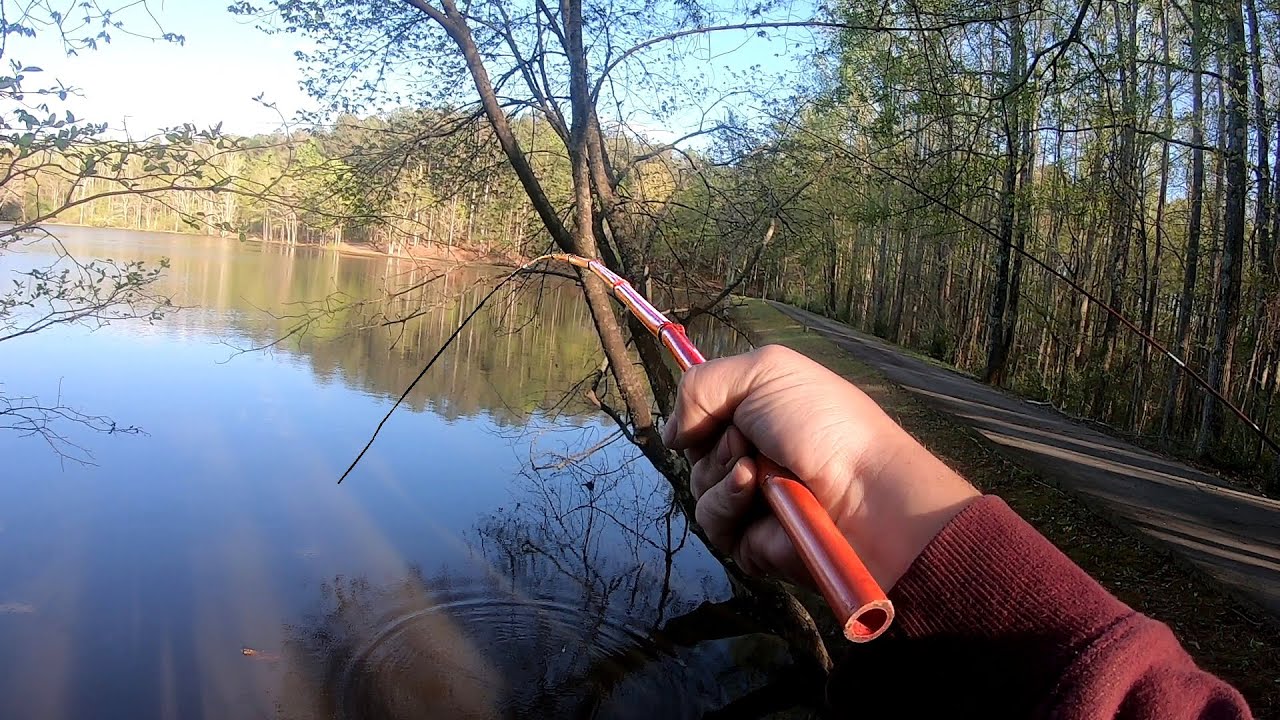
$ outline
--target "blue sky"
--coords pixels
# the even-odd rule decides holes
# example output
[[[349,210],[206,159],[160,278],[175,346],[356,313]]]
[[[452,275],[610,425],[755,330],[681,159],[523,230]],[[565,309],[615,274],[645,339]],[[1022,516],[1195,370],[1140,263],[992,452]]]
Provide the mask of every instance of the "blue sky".
[[[112,132],[144,137],[160,128],[191,122],[202,127],[222,122],[226,130],[247,135],[279,128],[281,117],[252,99],[261,93],[289,119],[297,111],[314,105],[297,86],[301,76],[293,55],[305,40],[298,35],[265,35],[244,18],[229,14],[224,0],[153,0],[151,8],[165,30],[186,36],[186,43],[179,45],[116,34],[111,44],[67,58],[47,34],[37,39],[11,43],[7,57],[44,68],[46,83],[56,79],[80,89],[84,95],[66,104],[79,117],[110,124]],[[796,70],[795,43],[783,39],[804,40],[804,31],[777,32],[769,41],[741,31],[682,41],[681,46],[689,55],[688,67],[703,67],[709,78],[730,77],[757,63],[775,72]],[[631,117],[650,135],[679,135],[697,125],[702,115],[689,106],[665,122],[682,127],[660,127],[643,113]],[[146,16],[132,13],[120,16],[129,28],[148,29]],[[748,107],[732,107],[741,114],[751,114]],[[730,109],[727,104],[717,107],[716,115]],[[694,106],[698,98],[688,98]]]

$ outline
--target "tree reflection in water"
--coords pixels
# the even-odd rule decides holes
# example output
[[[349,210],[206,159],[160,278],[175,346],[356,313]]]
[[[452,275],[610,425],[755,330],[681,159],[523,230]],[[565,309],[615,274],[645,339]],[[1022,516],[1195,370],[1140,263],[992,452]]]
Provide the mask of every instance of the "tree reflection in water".
[[[288,664],[282,717],[315,718],[760,717],[789,707],[788,717],[806,717],[818,694],[811,677],[791,660],[784,644],[741,613],[716,564],[690,537],[681,512],[633,459],[613,453],[594,453],[549,467],[534,463],[515,482],[513,503],[481,518],[468,538],[475,563],[464,571],[443,569],[431,576],[417,569],[395,585],[380,588],[363,579],[338,578],[323,588],[323,611],[304,624],[290,627],[284,656]],[[729,596],[723,603],[698,602],[697,598]]]
[[[289,628],[287,693],[278,703],[287,717],[468,717],[573,715],[700,715],[720,707],[751,716],[808,699],[821,672],[809,672],[805,683],[791,681],[785,644],[763,634],[783,631],[768,619],[787,615],[748,601],[690,532],[671,497],[672,489],[626,440],[577,458],[606,440],[605,418],[583,395],[599,373],[599,345],[576,287],[557,278],[537,275],[513,286],[476,319],[406,401],[407,407],[453,419],[483,416],[507,434],[554,448],[553,457],[530,457],[529,469],[513,482],[514,502],[475,523],[470,540],[478,568],[419,571],[392,585],[339,577],[326,586],[314,618]],[[198,332],[218,331],[235,347],[269,347],[307,365],[322,382],[336,379],[376,397],[396,397],[502,271],[483,268],[433,269],[395,261],[213,244],[213,252],[175,252],[169,243],[155,249],[144,243],[113,251],[173,254],[172,284],[205,311],[176,318]],[[700,346],[713,357],[745,349],[741,336],[704,315],[689,327]],[[311,302],[334,295],[383,301],[318,307],[316,320],[293,332]],[[753,689],[782,687],[780,694],[748,695]],[[814,670],[812,658],[798,658],[794,665]],[[759,597],[784,597],[766,587]]]
[[[440,437],[402,436],[384,452],[399,459],[452,451],[445,422],[519,437],[513,448],[535,439],[554,456],[531,457],[525,474],[509,479],[506,461],[472,451],[454,472],[488,498],[497,483],[511,484],[512,501],[476,521],[472,504],[462,518],[450,500],[424,507],[418,536],[395,504],[400,487],[417,481],[413,463],[389,463],[404,474],[390,479],[380,467],[355,481],[352,493],[288,502],[289,482],[327,482],[335,447],[313,447],[307,436],[337,442],[371,427],[362,418],[399,394],[503,271],[483,268],[434,269],[395,261],[201,239],[85,231],[77,250],[124,259],[173,258],[165,284],[189,309],[153,329],[158,347],[197,348],[215,339],[235,348],[270,347],[282,369],[305,368],[310,374],[272,374],[304,383],[269,387],[253,424],[269,432],[241,432],[242,416],[211,407],[206,418],[226,418],[220,432],[191,439],[176,435],[171,457],[176,468],[235,438],[200,481],[184,486],[180,505],[212,504],[190,514],[193,532],[223,535],[214,518],[235,518],[223,571],[199,544],[199,580],[168,574],[175,600],[160,592],[149,607],[187,608],[189,594],[215,610],[216,630],[152,617],[139,626],[166,631],[138,643],[164,664],[163,702],[256,704],[256,691],[271,688],[282,717],[581,716],[699,715],[720,707],[754,716],[773,706],[793,704],[811,686],[785,681],[787,667],[815,668],[798,633],[788,638],[792,658],[765,631],[788,637],[775,604],[791,597],[765,585],[752,604],[737,590],[752,583],[714,561],[671,505],[672,493],[688,495],[687,474],[658,475],[625,439],[583,456],[619,429],[583,393],[601,373],[599,342],[575,285],[543,275],[496,298],[407,399],[408,408],[438,416]],[[254,544],[261,537],[274,547],[301,530],[400,550],[388,563],[403,569],[407,556],[424,568],[393,583],[366,564],[348,564],[340,552],[317,568]],[[279,502],[260,516],[215,505],[225,491],[221,468],[269,459],[280,474],[244,491],[254,504],[275,492]],[[115,603],[139,603],[103,553],[85,590],[96,600],[73,615],[97,631]],[[77,646],[75,658],[101,683],[108,664],[119,669],[118,707],[136,707],[124,684],[151,682],[122,659],[115,643]],[[390,287],[418,288],[393,302],[322,305],[305,332],[290,333],[317,297],[382,298]],[[458,556],[454,548],[431,548],[431,525],[466,528],[474,562],[430,560]],[[742,339],[720,325],[694,323],[691,331],[710,356],[733,352]],[[331,578],[339,566],[357,574],[331,580],[319,598],[296,598],[297,579]],[[289,621],[287,648],[255,628]],[[174,660],[166,653],[199,646],[231,650],[209,659],[193,649]],[[324,414],[309,418],[286,407],[301,399]],[[230,377],[242,375],[256,392],[255,368],[231,366]],[[109,713],[109,700],[86,693],[82,701]],[[267,589],[274,573],[289,590],[277,598]],[[413,497],[449,498],[471,494],[462,489]],[[597,397],[618,408],[606,382]],[[771,687],[788,691],[763,698],[750,692]],[[394,526],[381,538],[370,529],[384,522]],[[53,687],[62,677],[40,665]],[[168,567],[141,564],[158,578]],[[278,693],[281,672],[289,678],[284,696]],[[663,307],[686,303],[678,298],[659,299]],[[33,634],[32,645],[59,647]],[[259,651],[240,655],[241,640]],[[388,329],[380,323],[412,316]]]

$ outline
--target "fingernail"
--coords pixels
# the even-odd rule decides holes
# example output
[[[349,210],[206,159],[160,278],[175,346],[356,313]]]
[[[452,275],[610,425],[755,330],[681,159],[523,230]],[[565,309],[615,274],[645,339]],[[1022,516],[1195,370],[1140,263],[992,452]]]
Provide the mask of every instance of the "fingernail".
[[[749,488],[751,484],[751,477],[744,465],[746,458],[740,458],[735,464],[730,473],[728,479],[730,486],[730,490],[732,494],[740,494]]]

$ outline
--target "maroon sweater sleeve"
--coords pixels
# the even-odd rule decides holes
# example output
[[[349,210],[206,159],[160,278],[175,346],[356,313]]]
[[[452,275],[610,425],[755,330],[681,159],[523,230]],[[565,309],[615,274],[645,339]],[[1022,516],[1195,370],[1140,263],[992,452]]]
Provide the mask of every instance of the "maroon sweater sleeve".
[[[897,609],[896,628],[882,640],[852,648],[846,662],[840,662],[828,686],[829,701],[848,716],[1019,717],[1029,718],[1159,720],[1193,718],[1234,720],[1252,717],[1239,692],[1195,665],[1167,626],[1137,613],[1112,596],[996,497],[987,495],[967,507],[942,530],[889,594]]]

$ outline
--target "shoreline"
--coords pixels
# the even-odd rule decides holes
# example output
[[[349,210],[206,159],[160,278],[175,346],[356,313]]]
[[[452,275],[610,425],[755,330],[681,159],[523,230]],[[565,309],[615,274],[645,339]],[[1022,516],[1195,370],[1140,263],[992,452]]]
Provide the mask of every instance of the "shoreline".
[[[371,246],[346,242],[324,244],[302,243],[291,244],[273,240],[266,240],[258,236],[248,235],[240,242],[248,242],[275,247],[303,248],[335,252],[341,255],[356,257],[381,258],[414,261],[445,261],[460,264],[481,264],[516,267],[526,259],[508,254],[487,252],[477,249],[426,243],[416,246],[415,252],[407,254],[394,254]],[[73,228],[78,229],[171,235],[198,238],[215,238],[227,240],[237,240],[235,236],[210,233],[163,230],[151,230],[61,222],[42,222],[40,226]]]

